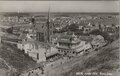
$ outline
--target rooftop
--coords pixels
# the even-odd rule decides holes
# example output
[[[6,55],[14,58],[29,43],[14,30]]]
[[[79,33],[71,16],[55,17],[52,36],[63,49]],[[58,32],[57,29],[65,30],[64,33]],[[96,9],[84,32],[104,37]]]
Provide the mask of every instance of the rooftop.
[[[62,36],[58,38],[57,42],[68,43],[76,43],[80,42],[80,38],[79,40],[75,35],[62,35]]]

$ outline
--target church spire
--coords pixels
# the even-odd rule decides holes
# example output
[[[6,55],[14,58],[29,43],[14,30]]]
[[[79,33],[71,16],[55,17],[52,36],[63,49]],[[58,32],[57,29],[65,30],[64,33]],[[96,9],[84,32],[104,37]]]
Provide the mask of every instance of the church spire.
[[[50,7],[49,5],[48,14],[48,22],[50,22]]]
[[[50,39],[50,7],[49,5],[48,13],[47,17],[48,15],[47,20],[47,26],[48,30],[47,28],[48,38],[47,38],[49,43]]]

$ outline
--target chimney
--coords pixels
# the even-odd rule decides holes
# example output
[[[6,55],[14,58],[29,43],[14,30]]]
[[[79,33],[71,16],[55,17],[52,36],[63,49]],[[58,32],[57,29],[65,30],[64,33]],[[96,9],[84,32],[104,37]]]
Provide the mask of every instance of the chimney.
[[[31,19],[31,22],[34,27],[35,27],[35,19],[34,15]]]

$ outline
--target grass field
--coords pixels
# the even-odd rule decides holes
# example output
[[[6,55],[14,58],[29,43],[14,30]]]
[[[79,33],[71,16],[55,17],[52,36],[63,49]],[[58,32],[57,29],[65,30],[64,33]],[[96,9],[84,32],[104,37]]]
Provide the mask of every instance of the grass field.
[[[117,69],[119,69],[119,40],[114,41],[112,44],[110,44],[107,46],[98,51],[96,54],[89,56],[90,55],[86,56],[87,57],[83,60],[81,60],[82,62],[78,64],[77,64],[74,66],[73,67],[69,72],[63,74],[63,76],[77,76],[76,73],[77,72],[102,72],[107,73],[107,72],[115,74],[113,73],[116,73]],[[111,75],[114,76],[118,76],[116,75]],[[78,75],[81,76],[83,75]],[[85,76],[87,76],[86,74]],[[90,76],[92,76],[91,74]]]
[[[0,48],[0,57],[5,60],[8,64],[17,70],[17,72],[23,72],[27,71],[32,68],[36,66],[38,64],[36,62],[31,59],[33,58],[30,58],[26,55],[22,54],[24,53],[17,49],[18,48],[14,45],[6,44],[2,44]]]

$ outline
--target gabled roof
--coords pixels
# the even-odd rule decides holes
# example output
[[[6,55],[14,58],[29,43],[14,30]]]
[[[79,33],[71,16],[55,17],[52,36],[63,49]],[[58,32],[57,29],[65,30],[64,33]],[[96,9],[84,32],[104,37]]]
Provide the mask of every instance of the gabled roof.
[[[70,35],[62,35],[62,36],[58,38],[57,42],[70,43],[76,43],[81,41],[78,39],[74,40],[70,40],[76,36]]]
[[[104,37],[100,35],[97,35],[96,38],[100,39],[104,39]]]
[[[25,39],[27,35],[26,33],[21,33],[18,39]]]
[[[81,35],[80,40],[89,42],[93,40],[94,39],[90,36],[82,36]]]
[[[93,41],[91,43],[95,45],[98,45],[99,43],[102,43],[104,39],[104,37],[101,36],[101,35],[98,35],[94,37]],[[103,40],[102,39],[103,39]],[[101,41],[102,40],[102,41]]]

